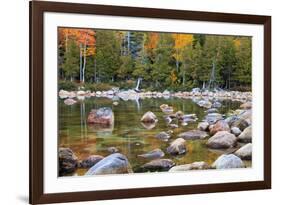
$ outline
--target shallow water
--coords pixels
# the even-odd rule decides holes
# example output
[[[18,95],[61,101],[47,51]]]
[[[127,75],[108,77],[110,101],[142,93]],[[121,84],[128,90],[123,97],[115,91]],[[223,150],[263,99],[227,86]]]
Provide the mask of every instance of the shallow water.
[[[188,152],[180,156],[172,156],[167,153],[166,149],[172,141],[176,138],[179,133],[193,129],[197,127],[198,122],[203,119],[206,114],[203,108],[200,107],[190,99],[183,99],[173,98],[167,99],[161,98],[141,99],[138,101],[124,101],[120,100],[118,105],[114,106],[111,99],[93,97],[82,101],[70,106],[64,104],[63,100],[59,100],[59,147],[70,147],[79,159],[84,159],[91,155],[96,154],[106,156],[110,154],[107,149],[110,147],[116,147],[120,153],[126,155],[132,167],[134,172],[141,172],[140,166],[149,161],[136,156],[158,148],[165,152],[164,158],[168,158],[173,160],[178,165],[190,163],[197,161],[204,161],[210,164],[215,161],[218,156],[225,152],[229,152],[233,150],[211,150],[206,147],[206,140],[191,140],[187,141]],[[194,123],[190,123],[186,126],[179,125],[175,130],[168,142],[155,138],[156,134],[162,131],[166,131],[171,130],[164,121],[163,114],[159,107],[162,104],[172,105],[175,111],[181,110],[186,114],[196,113],[199,120]],[[111,107],[114,113],[114,125],[108,128],[100,126],[87,126],[87,116],[91,109],[96,109],[101,107]],[[141,124],[140,120],[143,114],[148,111],[152,111],[157,116],[158,121],[155,127],[151,129],[147,129]],[[231,110],[239,109],[240,103],[227,100],[220,102],[224,105],[218,111],[223,114]],[[84,175],[87,169],[78,169],[73,175]],[[251,166],[251,161],[245,161],[247,166]]]

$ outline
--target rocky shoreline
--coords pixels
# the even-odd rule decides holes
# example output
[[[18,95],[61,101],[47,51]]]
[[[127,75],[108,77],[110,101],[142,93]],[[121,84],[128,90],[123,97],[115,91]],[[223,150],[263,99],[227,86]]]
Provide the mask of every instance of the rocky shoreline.
[[[192,89],[192,91],[176,92],[171,92],[167,90],[163,92],[142,91],[138,92],[134,90],[127,90],[123,91],[116,88],[111,90],[103,91],[89,91],[91,90],[85,91],[82,90],[78,91],[72,91],[60,90],[58,94],[61,99],[65,99],[65,104],[73,105],[77,101],[74,99],[82,100],[86,98],[97,97],[105,97],[114,100],[119,100],[121,99],[125,101],[149,98],[164,98],[168,99],[173,97],[185,99],[207,98],[212,100],[213,99],[229,99],[234,101],[245,102],[252,100],[252,93],[250,92],[231,91],[219,90],[211,91],[205,90],[201,90],[197,88]]]

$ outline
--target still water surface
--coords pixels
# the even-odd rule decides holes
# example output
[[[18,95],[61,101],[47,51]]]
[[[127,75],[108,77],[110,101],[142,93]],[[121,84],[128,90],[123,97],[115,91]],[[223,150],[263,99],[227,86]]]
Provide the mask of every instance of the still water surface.
[[[79,159],[84,159],[91,155],[95,154],[106,156],[110,154],[108,150],[109,147],[116,147],[120,153],[126,155],[132,167],[134,172],[141,172],[140,166],[149,161],[136,156],[145,153],[157,148],[162,149],[165,153],[164,158],[168,158],[173,160],[178,165],[190,163],[197,161],[204,161],[210,164],[215,161],[217,157],[228,150],[211,150],[206,147],[206,140],[192,140],[187,141],[188,152],[180,156],[172,156],[167,153],[166,149],[172,141],[176,138],[179,133],[193,129],[197,127],[198,122],[203,119],[206,114],[203,108],[200,107],[190,99],[183,99],[173,98],[167,99],[161,98],[141,99],[138,101],[124,101],[120,100],[118,105],[114,106],[111,99],[105,98],[89,98],[70,106],[64,104],[63,100],[59,100],[59,147],[70,147]],[[187,114],[195,113],[199,119],[196,123],[191,123],[186,126],[181,126],[175,129],[169,141],[165,141],[155,138],[155,135],[162,131],[166,131],[170,130],[163,117],[164,115],[159,107],[162,104],[167,104],[173,106],[175,112],[180,110]],[[87,126],[87,116],[91,109],[97,109],[101,107],[111,107],[114,114],[114,125],[110,127],[94,126]],[[148,129],[141,124],[140,120],[143,114],[148,111],[152,111],[158,117],[158,122],[154,128]],[[229,101],[220,101],[223,105],[219,110],[220,113],[225,114],[230,110],[238,109],[241,103]],[[84,175],[87,170],[79,168],[74,175]],[[250,166],[251,162],[246,160],[246,165]]]

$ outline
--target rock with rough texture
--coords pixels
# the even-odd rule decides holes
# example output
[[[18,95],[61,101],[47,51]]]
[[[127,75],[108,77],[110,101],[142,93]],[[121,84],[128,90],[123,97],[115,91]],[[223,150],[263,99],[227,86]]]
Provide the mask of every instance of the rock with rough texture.
[[[83,162],[80,163],[80,167],[85,168],[89,168],[93,166],[105,157],[102,156],[100,155],[92,155],[87,158],[81,161]]]
[[[66,173],[70,173],[74,172],[78,165],[78,159],[77,157],[70,148],[59,148],[59,173],[62,174]]]
[[[230,128],[228,124],[228,123],[223,120],[220,120],[216,122],[210,129],[210,134],[213,135],[219,131],[226,131],[230,132]]]
[[[243,146],[234,153],[234,154],[242,159],[246,160],[250,160],[252,157],[252,143],[249,143]]]
[[[241,130],[237,127],[232,127],[231,129],[231,133],[235,135],[236,136],[240,135],[241,134]]]
[[[208,139],[207,144],[208,147],[216,149],[230,148],[235,146],[237,142],[236,136],[226,131],[220,131],[215,134],[215,135]]]
[[[187,151],[186,146],[186,141],[182,138],[177,138],[177,139],[173,141],[167,149],[167,152],[174,155],[181,154],[183,154]]]
[[[113,174],[117,174],[130,173],[132,172],[130,164],[127,158],[127,157],[122,154],[118,153],[114,153],[106,157],[97,163],[89,169],[85,175],[94,175]]]
[[[209,125],[209,123],[207,122],[202,122],[198,123],[198,124],[197,128],[202,131],[206,131],[208,129]]]
[[[178,134],[180,135],[177,136],[186,140],[190,140],[203,139],[207,137],[208,135],[208,133],[204,131],[198,130],[191,130],[189,131]]]
[[[139,155],[138,156],[142,158],[149,159],[157,159],[161,158],[165,155],[163,151],[160,149],[155,149],[147,153]]]
[[[252,107],[252,102],[246,102],[242,104],[241,103],[240,108],[245,109],[251,109]]]
[[[161,132],[159,133],[155,136],[155,137],[162,140],[167,140],[171,137],[170,134],[169,134],[166,132]]]
[[[206,162],[202,161],[198,162],[194,162],[190,164],[185,164],[172,167],[169,171],[170,172],[184,171],[195,170],[200,170],[209,169],[210,167]]]
[[[103,107],[96,110],[97,109],[92,109],[88,116],[87,120],[88,124],[95,124],[108,125],[112,125],[114,122],[114,115],[111,109],[112,108],[107,107]]]
[[[242,133],[238,136],[238,141],[245,142],[251,142],[252,140],[252,126],[248,126],[250,127],[245,128]]]
[[[238,168],[244,168],[245,166],[242,160],[238,157],[233,154],[227,154],[229,155],[224,154],[219,157],[218,158],[212,165],[213,168],[219,169],[223,169]]]
[[[141,121],[141,122],[148,123],[154,123],[158,121],[158,120],[156,116],[153,112],[149,111],[147,112],[142,116]]]
[[[67,105],[72,105],[76,103],[77,103],[77,101],[73,99],[69,98],[65,100],[64,99],[64,103]]]
[[[237,115],[237,119],[232,123],[231,122],[231,127],[237,127],[242,131],[246,128],[251,125],[252,119],[252,112],[251,110],[247,110],[241,113],[242,114]]]
[[[205,121],[206,121],[210,124],[214,124],[219,120],[223,119],[222,115],[218,113],[210,113],[205,116]]]
[[[143,165],[142,167],[144,170],[153,171],[168,171],[171,167],[175,166],[175,164],[172,160],[168,159],[155,159],[157,160],[153,160]]]

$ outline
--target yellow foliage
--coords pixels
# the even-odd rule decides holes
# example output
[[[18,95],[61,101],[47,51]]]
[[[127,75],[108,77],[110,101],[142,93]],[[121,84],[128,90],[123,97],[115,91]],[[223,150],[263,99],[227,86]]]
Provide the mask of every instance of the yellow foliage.
[[[171,72],[170,76],[172,83],[172,84],[176,84],[175,83],[177,80],[177,76],[174,70],[172,71]]]

